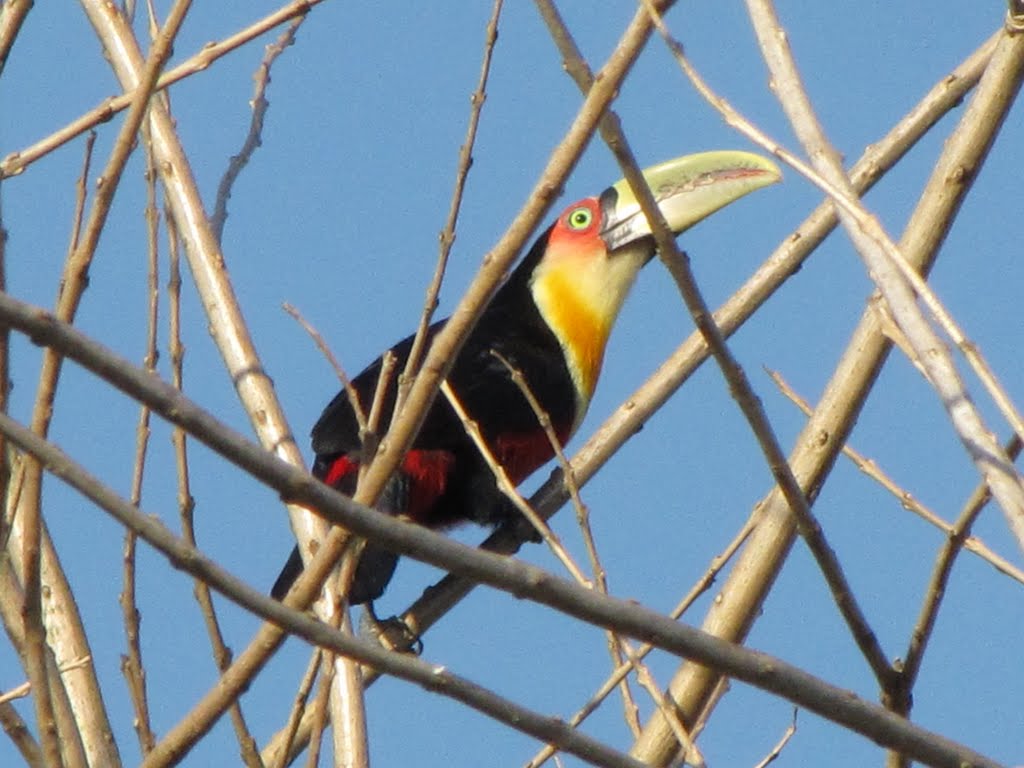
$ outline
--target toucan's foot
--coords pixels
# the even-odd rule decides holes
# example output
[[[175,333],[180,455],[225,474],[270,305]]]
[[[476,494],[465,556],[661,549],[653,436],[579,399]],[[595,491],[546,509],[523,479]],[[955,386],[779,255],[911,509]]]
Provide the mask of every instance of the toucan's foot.
[[[507,530],[520,541],[525,542],[540,543],[544,539],[531,522],[521,515],[517,515],[509,519],[504,522],[501,527]]]
[[[421,636],[405,621],[398,616],[381,619],[376,614],[373,602],[367,602],[364,607],[365,610],[361,620],[361,634],[368,634],[376,638],[379,643],[390,650],[401,652],[408,652],[418,656],[422,654],[423,644]]]

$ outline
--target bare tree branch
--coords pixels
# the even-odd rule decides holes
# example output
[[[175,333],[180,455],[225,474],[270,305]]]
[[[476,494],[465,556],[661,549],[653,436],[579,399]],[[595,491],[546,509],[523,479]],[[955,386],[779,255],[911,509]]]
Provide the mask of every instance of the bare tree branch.
[[[2,76],[6,62],[23,23],[33,5],[33,0],[7,0],[0,9],[0,76]]]
[[[308,505],[331,522],[390,549],[556,609],[589,623],[635,637],[776,694],[928,765],[958,768],[966,761],[983,768],[996,768],[996,762],[816,678],[776,658],[739,647],[628,601],[618,600],[555,577],[529,565],[468,547],[416,524],[407,523],[350,500],[219,423],[169,385],[138,368],[42,310],[0,294],[0,322],[29,335],[36,343],[51,346],[202,440],[232,463],[292,500]],[[264,640],[276,646],[284,636],[279,626],[335,652],[451,695],[524,730],[528,721],[534,735],[549,741],[557,737],[568,752],[590,751],[591,741],[565,726],[518,709],[513,717],[502,700],[500,708],[483,689],[424,662],[341,633],[295,610],[314,595],[315,578],[304,574],[282,604],[250,588],[174,536],[155,517],[144,515],[89,475],[55,447],[4,415],[0,415],[0,429],[19,447],[34,454],[52,471],[174,560],[176,565],[203,579],[226,596],[273,623],[263,629]],[[174,738],[178,748],[170,748],[170,733],[143,764],[149,768],[180,758],[214,719],[189,719],[190,739]],[[229,670],[221,679],[216,691],[240,691]],[[603,754],[621,764],[619,754],[609,750]],[[232,666],[245,666],[247,649]]]
[[[254,76],[255,85],[253,98],[250,103],[253,110],[248,133],[238,154],[232,157],[218,186],[214,212],[211,218],[211,224],[214,236],[218,242],[222,241],[223,230],[228,216],[227,205],[234,184],[240,174],[262,142],[262,129],[269,104],[265,94],[270,82],[270,70],[275,60],[290,46],[294,43],[296,32],[306,17],[305,12],[295,17],[274,43],[267,45],[264,56]]]
[[[136,536],[130,531],[126,531],[123,555],[123,588],[119,597],[128,651],[122,658],[122,673],[126,680],[134,712],[133,722],[142,754],[148,752],[155,742],[150,719],[145,667],[143,662],[140,635],[141,618],[136,599]],[[157,332],[159,297],[159,216],[156,199],[157,174],[148,140],[148,132],[143,128],[143,136],[146,141],[146,202],[144,212],[147,240],[147,286],[148,300],[146,346],[143,362],[145,369],[155,374],[158,356],[157,347]],[[141,504],[143,479],[150,436],[150,410],[142,405],[136,428],[136,451],[131,481],[130,502],[137,506]]]
[[[782,751],[795,734],[797,729],[797,714],[798,710],[794,708],[791,722],[784,732],[778,743],[773,748],[765,758],[759,762],[755,768],[764,768],[780,757]]]
[[[376,644],[353,638],[350,633],[340,632],[249,587],[229,574],[163,526],[155,516],[146,515],[91,476],[58,449],[5,415],[0,415],[0,429],[12,440],[47,464],[48,468],[126,525],[172,560],[176,566],[204,580],[227,597],[277,625],[322,647],[465,703],[518,730],[552,743],[596,765],[612,768],[641,768],[642,764],[565,725],[560,719],[543,716],[499,696],[438,666],[408,655],[389,651]],[[179,761],[184,753],[167,754],[160,743],[141,764],[147,768]],[[302,473],[250,443],[251,449],[288,474]],[[302,485],[318,486],[329,496],[351,502],[308,477],[300,478]],[[418,526],[403,524],[419,535],[428,534],[443,541],[447,540]],[[365,512],[392,522],[399,522],[364,507]],[[479,556],[474,549],[463,547],[466,551]],[[984,766],[996,767],[996,763],[979,763]]]
[[[944,532],[949,539],[962,538],[962,546],[990,564],[998,571],[1024,585],[1024,571],[996,553],[978,537],[961,532],[958,527],[949,523],[926,506],[910,491],[898,484],[881,469],[876,462],[847,444],[841,450],[859,470],[878,483],[896,498],[902,506]],[[768,374],[786,397],[792,401],[805,415],[812,415],[813,409],[809,403],[791,388],[778,372],[769,370]],[[1007,453],[1012,456],[1013,452],[1008,448]]]
[[[51,593],[59,592],[53,581],[43,579],[41,568],[45,557],[42,547],[41,488],[41,469],[34,460],[25,461],[19,506],[13,528],[12,544],[20,544],[22,582],[25,592],[26,647],[29,677],[33,684],[43,751],[49,764],[61,765],[60,750],[49,689],[45,681],[46,619],[63,625],[55,636],[62,638],[67,648],[57,652],[58,664],[69,657],[88,655],[87,644],[80,622],[71,617],[74,601],[69,591],[51,597],[46,605],[42,596],[44,582]],[[57,316],[70,321],[75,315],[87,283],[88,271],[126,163],[133,149],[138,131],[148,109],[149,99],[159,73],[170,54],[174,39],[190,6],[190,0],[177,0],[140,71],[139,86],[103,172],[83,234],[66,263],[57,304]],[[91,761],[113,766],[120,765],[120,760],[94,677],[88,675],[84,678],[86,701],[81,703],[75,696],[77,726],[82,732]],[[31,426],[40,435],[45,435],[49,428],[62,359],[50,350],[44,353]],[[59,565],[53,559],[47,570],[59,572]]]
[[[212,63],[271,29],[299,16],[303,16],[324,0],[295,0],[289,4],[220,42],[209,43],[188,60],[166,72],[158,80],[153,92],[160,91],[181,80],[206,70]],[[135,97],[134,87],[121,95],[109,97],[98,106],[47,137],[24,149],[10,153],[0,161],[0,179],[20,174],[32,163],[89,130],[112,119],[117,113],[129,107]]]
[[[471,107],[466,135],[460,148],[455,182],[448,214],[444,226],[439,235],[439,253],[434,275],[427,290],[421,317],[411,349],[399,382],[399,390],[395,408],[399,410],[420,364],[426,339],[426,333],[437,305],[438,297],[450,254],[456,235],[456,229],[466,181],[472,164],[472,155],[483,105],[486,100],[486,90],[494,50],[498,37],[498,24],[504,0],[494,0],[493,10],[485,31],[485,44],[477,86],[471,97]]]
[[[16,747],[27,768],[45,768],[45,764],[40,747],[32,735],[27,725],[10,702],[0,702],[0,725]]]
[[[753,527],[753,521],[747,523],[720,554],[714,558],[708,568],[698,581],[668,615],[674,619],[679,619],[694,602],[711,587],[720,572],[732,558],[749,535]],[[629,661],[622,664],[609,676],[599,689],[567,722],[576,727],[589,717],[633,668],[633,662]],[[556,749],[548,745],[541,750],[527,763],[526,768],[538,768],[556,754]],[[649,643],[643,643],[637,650],[637,658],[641,660],[655,647]],[[691,729],[691,735],[699,731],[697,726]]]
[[[924,651],[933,632],[938,613],[956,558],[963,548],[974,521],[991,498],[991,491],[984,483],[980,483],[965,503],[961,513],[938,555],[920,612],[909,642],[901,672],[902,696],[896,711],[908,714],[912,703],[911,692],[918,676],[924,655]],[[1015,435],[1008,443],[1006,449],[1008,456],[1015,460],[1020,453],[1022,446],[1020,439]]]
[[[839,193],[830,192],[837,206],[839,216],[897,323],[909,341],[939,396],[960,439],[979,472],[988,482],[1020,547],[1024,551],[1024,482],[974,406],[961,380],[947,349],[917,305],[916,296],[927,296],[923,281],[915,283],[907,277],[912,272],[901,252],[890,240],[875,217],[863,208],[843,169],[839,155],[827,140],[804,90],[771,0],[747,0],[748,9],[775,85],[775,92],[814,167]],[[998,46],[989,69],[998,75],[1012,102],[1024,78],[1024,35],[1006,34]],[[997,402],[1006,402],[1008,398],[997,396]]]
[[[710,355],[702,337],[695,331],[657,370],[594,434],[578,451],[572,463],[579,485],[585,484],[610,458],[678,389]],[[851,171],[854,182],[862,192],[870,188],[946,113],[959,104],[964,95],[978,82],[996,45],[998,35],[993,35],[960,66],[941,80],[907,116],[884,137],[869,148]],[[731,335],[794,273],[837,224],[833,207],[827,200],[819,206],[776,250],[733,296],[715,312],[715,322],[724,334]],[[474,585],[450,575],[430,588],[402,616],[402,621],[424,632],[465,596]],[[530,502],[542,515],[550,516],[569,499],[561,474],[556,474],[535,493]],[[490,536],[483,546],[497,552],[514,553],[526,538],[503,529]]]
[[[933,173],[903,237],[902,250],[911,263],[927,274],[954,215],[968,190],[969,179],[956,169],[979,167],[1012,100],[1000,77],[986,70],[978,83],[978,88]],[[892,346],[882,331],[879,313],[869,307],[858,325],[812,417],[798,437],[789,463],[811,499],[819,492]],[[762,519],[723,588],[726,598],[712,606],[702,625],[708,632],[739,641],[746,636],[792,545],[795,528],[779,495],[772,492],[762,503]],[[670,685],[681,710],[692,715],[703,710],[715,693],[719,677],[703,668],[685,664]],[[656,714],[648,723],[632,752],[655,765],[666,765],[672,758],[676,745],[665,725]]]
[[[316,679],[321,662],[322,650],[317,648],[312,655],[306,672],[296,692],[294,703],[290,712],[288,721],[283,731],[284,737],[284,744],[278,755],[276,760],[270,763],[270,768],[285,768],[288,764],[291,751],[302,722],[310,713],[307,707],[308,698]]]

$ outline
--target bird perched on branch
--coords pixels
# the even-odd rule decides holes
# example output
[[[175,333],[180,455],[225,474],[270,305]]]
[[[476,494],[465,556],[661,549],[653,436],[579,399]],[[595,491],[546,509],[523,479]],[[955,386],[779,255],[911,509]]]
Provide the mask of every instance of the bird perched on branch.
[[[564,445],[580,425],[596,386],[610,330],[639,271],[656,251],[649,225],[627,183],[623,179],[600,194],[569,205],[540,237],[487,306],[457,356],[447,380],[492,453],[516,485],[553,457],[555,452],[535,410],[510,374],[509,366],[518,371],[548,418],[559,442]],[[520,514],[497,487],[495,477],[446,398],[439,396],[431,407],[418,434],[377,505],[379,509],[437,530],[467,521],[496,526]],[[715,151],[680,157],[645,170],[644,175],[670,228],[678,234],[744,195],[781,179],[776,165],[757,155],[736,151]],[[312,431],[315,476],[345,494],[355,493],[361,453],[360,427],[348,393],[343,389],[327,406]],[[350,604],[370,603],[383,593],[395,570],[398,556],[370,542],[363,548],[348,595]],[[351,382],[364,412],[369,410],[381,371],[383,358],[378,358]],[[271,592],[281,599],[301,572],[302,560],[296,547]],[[386,383],[380,433],[389,426],[397,391],[396,376]],[[410,355],[412,336],[392,347],[399,372]],[[442,319],[427,331],[430,339],[445,325]]]

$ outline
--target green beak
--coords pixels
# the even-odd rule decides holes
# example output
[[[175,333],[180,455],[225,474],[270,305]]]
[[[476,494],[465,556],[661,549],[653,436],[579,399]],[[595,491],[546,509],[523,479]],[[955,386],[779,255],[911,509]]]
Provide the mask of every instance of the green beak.
[[[643,170],[643,175],[655,198],[661,212],[673,232],[678,235],[711,214],[751,192],[779,181],[782,174],[773,162],[756,154],[742,151],[711,151],[679,157]],[[610,252],[651,235],[650,226],[627,182],[624,178],[604,191],[600,197],[604,220],[601,236]]]

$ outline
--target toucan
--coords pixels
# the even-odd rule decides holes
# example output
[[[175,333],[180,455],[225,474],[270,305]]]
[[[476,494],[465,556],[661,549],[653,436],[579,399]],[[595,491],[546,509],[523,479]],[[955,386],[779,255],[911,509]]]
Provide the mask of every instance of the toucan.
[[[563,446],[573,436],[586,413],[597,382],[610,330],[638,273],[656,252],[650,226],[628,184],[623,179],[596,196],[569,205],[539,238],[486,307],[451,367],[447,382],[513,483],[519,484],[555,455],[535,408],[512,377],[510,368],[519,372]],[[520,514],[497,487],[494,475],[445,396],[437,396],[417,436],[378,502],[378,510],[436,529],[446,529],[466,521],[492,526],[512,521]],[[678,234],[730,203],[781,178],[778,168],[768,159],[743,151],[711,151],[679,157],[644,170],[644,177],[671,229]],[[355,492],[362,450],[359,427],[348,392],[344,389],[328,404],[312,430],[313,475],[348,496]],[[363,549],[348,592],[349,604],[371,603],[383,594],[397,565],[398,556],[370,542]],[[369,409],[383,365],[380,357],[351,381],[364,413]],[[273,586],[272,595],[282,599],[303,568],[297,547]],[[387,431],[397,395],[396,375],[386,385],[379,432]],[[412,335],[392,347],[397,371],[402,371],[413,343]],[[428,337],[436,336],[446,321],[442,320],[429,327]]]

